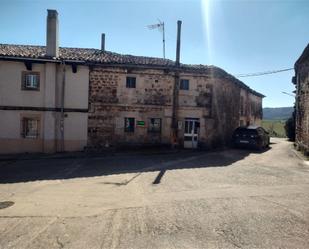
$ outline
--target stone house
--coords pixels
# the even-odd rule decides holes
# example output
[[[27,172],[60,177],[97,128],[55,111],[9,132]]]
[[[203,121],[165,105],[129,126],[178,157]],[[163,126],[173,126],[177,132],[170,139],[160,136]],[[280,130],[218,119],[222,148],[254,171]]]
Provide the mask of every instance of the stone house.
[[[181,146],[188,147],[211,147],[226,144],[230,141],[233,130],[240,125],[260,124],[262,116],[262,95],[252,90],[238,80],[221,69],[213,66],[191,65],[182,65],[176,69],[173,62],[159,59],[156,66],[150,65],[129,64],[109,65],[95,65],[91,67],[89,79],[89,102],[90,106],[88,128],[88,145],[96,147],[115,145],[136,145],[169,144],[173,143],[172,129],[173,123],[173,95],[175,84],[175,73],[179,73],[179,85],[176,115],[177,123],[177,132],[176,143]],[[136,62],[144,58],[134,57]]]
[[[233,130],[240,125],[259,124],[262,117],[262,101],[263,95],[251,89],[242,82],[218,67],[199,65],[176,64],[172,60],[148,57],[117,54],[104,49],[105,40],[102,40],[102,49],[70,48],[60,48],[58,38],[58,13],[54,10],[48,10],[47,25],[47,46],[36,46],[0,44],[0,153],[39,152],[74,151],[82,150],[86,147],[97,148],[115,146],[176,145],[188,148],[204,147],[209,148],[229,143]]]
[[[296,117],[296,136],[295,141],[297,148],[303,152],[308,155],[309,153],[309,43],[300,57],[296,62],[294,67],[295,71],[295,75],[292,80],[296,87],[296,101],[295,105]]]

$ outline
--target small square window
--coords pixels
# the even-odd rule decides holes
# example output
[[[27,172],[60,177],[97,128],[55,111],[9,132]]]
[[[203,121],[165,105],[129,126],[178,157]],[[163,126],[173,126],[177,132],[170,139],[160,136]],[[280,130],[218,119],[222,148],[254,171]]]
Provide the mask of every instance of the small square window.
[[[23,118],[22,121],[22,137],[27,138],[38,138],[39,134],[39,119],[35,118]]]
[[[129,88],[136,88],[136,77],[126,77],[126,87]]]
[[[125,125],[124,130],[126,132],[134,132],[135,126],[135,118],[128,118],[126,117],[124,121],[125,121]]]
[[[189,90],[189,80],[185,79],[181,79],[180,82],[180,90]]]
[[[40,84],[40,77],[39,73],[35,72],[23,72],[22,79],[22,89],[25,90],[39,90]]]
[[[159,133],[161,132],[161,118],[151,118],[149,119],[148,132]]]

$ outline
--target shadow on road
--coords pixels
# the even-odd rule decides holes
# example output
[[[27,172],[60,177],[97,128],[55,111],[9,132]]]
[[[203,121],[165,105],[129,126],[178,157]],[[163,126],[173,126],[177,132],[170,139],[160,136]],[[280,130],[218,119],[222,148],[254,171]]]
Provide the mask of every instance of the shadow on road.
[[[157,176],[153,183],[154,184],[159,184],[160,183],[162,178],[166,171],[166,169],[162,169]]]
[[[0,184],[25,182],[43,180],[58,180],[93,177],[108,175],[130,173],[137,173],[130,180],[123,182],[104,182],[101,184],[112,184],[118,186],[127,185],[143,172],[160,171],[153,184],[159,184],[166,170],[212,167],[224,167],[243,159],[251,153],[263,153],[266,151],[257,151],[233,149],[229,149],[224,151],[216,152],[190,151],[183,151],[176,153],[155,154],[143,155],[134,154],[118,155],[99,157],[91,157],[64,159],[56,159],[22,160],[7,164],[0,164]]]

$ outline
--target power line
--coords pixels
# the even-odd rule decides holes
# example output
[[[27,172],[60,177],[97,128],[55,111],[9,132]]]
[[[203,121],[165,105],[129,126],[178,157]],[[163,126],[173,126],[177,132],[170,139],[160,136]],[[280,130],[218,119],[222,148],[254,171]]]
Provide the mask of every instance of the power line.
[[[293,94],[282,91],[281,93],[285,94],[292,97],[295,97],[295,94]]]
[[[294,68],[285,68],[287,69],[274,70],[261,72],[251,73],[245,74],[241,74],[233,75],[236,77],[247,77],[260,76],[265,75],[278,73],[287,71],[294,70]]]

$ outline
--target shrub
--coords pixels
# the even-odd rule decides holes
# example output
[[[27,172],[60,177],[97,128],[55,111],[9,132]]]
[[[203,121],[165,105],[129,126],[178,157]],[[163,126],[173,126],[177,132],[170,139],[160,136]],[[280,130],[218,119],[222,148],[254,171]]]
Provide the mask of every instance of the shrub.
[[[295,109],[293,113],[292,112],[292,117],[291,117],[286,121],[285,125],[285,129],[286,135],[289,139],[291,141],[295,141],[295,128],[296,130],[295,123],[296,123],[295,116]]]

